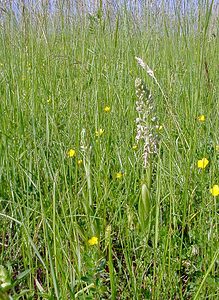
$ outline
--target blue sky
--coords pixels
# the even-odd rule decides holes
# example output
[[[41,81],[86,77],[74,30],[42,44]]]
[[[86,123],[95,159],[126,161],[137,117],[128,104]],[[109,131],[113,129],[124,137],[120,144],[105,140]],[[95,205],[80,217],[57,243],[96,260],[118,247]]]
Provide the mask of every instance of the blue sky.
[[[101,0],[106,5],[106,3],[110,3],[110,5],[116,9],[117,8],[125,5],[130,10],[138,8],[139,12],[141,9],[141,7],[146,6],[153,10],[159,11],[161,9],[165,9],[166,12],[174,13],[174,11],[180,12],[183,14],[188,14],[196,11],[198,7],[203,7],[210,4],[213,0],[180,0],[176,1],[172,0]],[[90,13],[94,13],[100,1],[100,0],[71,0],[67,1],[61,0],[23,0],[21,1],[13,0],[11,1],[13,9],[17,16],[21,13],[22,9],[22,3],[25,3],[27,7],[32,7],[36,10],[40,10],[42,8],[43,4],[48,3],[48,8],[51,13],[55,12],[60,6],[69,2],[71,3],[72,12],[76,11],[76,3],[79,3],[79,5],[84,4],[83,7],[86,7],[86,11]],[[214,10],[218,12],[219,8],[219,0],[214,0]],[[9,6],[10,1],[4,1],[9,4],[6,4]],[[0,4],[0,7],[4,5],[5,4]]]

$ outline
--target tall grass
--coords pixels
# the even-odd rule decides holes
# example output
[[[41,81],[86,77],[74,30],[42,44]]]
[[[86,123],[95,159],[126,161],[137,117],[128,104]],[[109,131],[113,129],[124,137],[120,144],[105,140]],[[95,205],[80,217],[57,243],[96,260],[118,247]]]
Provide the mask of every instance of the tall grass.
[[[215,184],[219,184],[219,154],[216,147],[219,143],[218,60],[219,45],[217,27],[212,31],[212,16],[218,25],[211,2],[199,11],[195,29],[192,16],[184,17],[176,7],[172,17],[165,12],[165,5],[157,15],[155,10],[130,11],[128,6],[122,10],[109,10],[104,14],[100,5],[98,12],[89,15],[84,12],[73,17],[72,9],[65,10],[59,2],[53,15],[46,11],[33,11],[23,4],[19,18],[14,15],[10,7],[5,7],[1,24],[0,53],[0,220],[0,262],[11,281],[9,290],[0,289],[0,297],[7,299],[8,295],[14,299],[219,299],[218,234],[218,198],[211,195],[210,188]],[[158,158],[152,178],[151,198],[152,220],[140,227],[138,205],[141,194],[143,164],[139,149],[134,149],[136,131],[135,90],[134,82],[136,77],[142,78],[152,92],[157,109],[158,120],[162,126]],[[142,57],[154,71],[164,94],[146,73],[137,66],[135,55]],[[210,164],[203,170],[197,169],[197,161],[204,157],[208,158]],[[92,246],[88,242],[91,237],[98,237],[98,243]],[[72,158],[68,156],[70,148],[77,152]],[[200,114],[205,116],[205,122],[197,121]],[[101,136],[95,134],[101,129],[105,130]],[[107,106],[111,107],[109,113],[103,110]]]

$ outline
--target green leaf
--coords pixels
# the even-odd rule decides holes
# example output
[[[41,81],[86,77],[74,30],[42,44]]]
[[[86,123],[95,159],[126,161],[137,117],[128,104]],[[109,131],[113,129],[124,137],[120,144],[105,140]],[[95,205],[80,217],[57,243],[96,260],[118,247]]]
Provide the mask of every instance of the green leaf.
[[[83,281],[90,284],[91,283],[93,282],[93,277],[89,275],[85,276],[82,276],[81,279]]]
[[[23,279],[25,277],[30,273],[30,269],[28,269],[18,274],[16,278],[16,281],[19,280]]]

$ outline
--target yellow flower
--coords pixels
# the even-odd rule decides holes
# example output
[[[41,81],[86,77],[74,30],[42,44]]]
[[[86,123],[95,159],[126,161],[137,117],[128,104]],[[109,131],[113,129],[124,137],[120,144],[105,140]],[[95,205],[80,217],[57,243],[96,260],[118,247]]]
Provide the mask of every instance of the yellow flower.
[[[91,246],[99,244],[98,243],[98,237],[94,236],[92,237],[88,240],[88,244]]]
[[[121,179],[122,178],[124,174],[121,172],[117,172],[115,177],[117,178],[115,179]]]
[[[210,190],[211,194],[215,197],[219,195],[219,185],[213,185],[213,186]]]
[[[81,165],[83,162],[80,158],[77,162],[78,165]]]
[[[198,168],[203,169],[205,169],[209,162],[207,158],[203,158],[200,160],[198,160],[197,164]]]
[[[197,121],[204,122],[205,120],[205,115],[201,115],[200,116],[199,115],[197,119],[199,120]]]
[[[99,137],[103,135],[104,131],[104,129],[100,128],[100,129],[96,131],[96,137]]]
[[[132,147],[133,150],[137,150],[138,146],[137,144],[134,144]]]
[[[216,151],[219,151],[219,145],[216,145],[215,147]]]
[[[70,149],[67,153],[68,157],[72,158],[73,157],[76,155],[76,151],[74,149]]]
[[[108,113],[108,111],[109,113],[111,109],[110,106],[105,106],[104,108],[104,112]]]

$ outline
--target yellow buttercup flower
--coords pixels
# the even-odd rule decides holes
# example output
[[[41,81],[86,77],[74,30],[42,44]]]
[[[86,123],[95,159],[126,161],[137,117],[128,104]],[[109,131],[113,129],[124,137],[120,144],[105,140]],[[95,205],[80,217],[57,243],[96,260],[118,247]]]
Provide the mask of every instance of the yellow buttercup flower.
[[[216,151],[219,151],[219,145],[216,145],[215,147]]]
[[[155,127],[157,131],[161,132],[163,129],[163,125],[156,125],[156,127]]]
[[[98,243],[98,237],[94,236],[92,237],[88,240],[88,244],[91,246],[99,244]]]
[[[121,179],[122,178],[124,174],[121,172],[117,172],[115,176],[117,180],[118,179]]]
[[[209,164],[209,160],[207,158],[203,158],[200,160],[198,160],[197,164],[198,168],[203,169],[205,169],[208,164]]]
[[[81,165],[83,162],[80,158],[77,162],[78,165]]]
[[[219,185],[213,185],[213,186],[210,190],[211,194],[215,197],[219,195]]]
[[[108,111],[109,113],[111,109],[110,106],[105,106],[104,108],[104,112],[108,113]]]
[[[197,121],[204,122],[205,120],[205,115],[199,115],[197,119],[199,120]]]
[[[68,157],[72,158],[73,157],[76,155],[76,151],[74,149],[70,149],[67,153]]]
[[[132,147],[133,150],[137,150],[138,149],[138,145],[136,144],[135,143]]]
[[[97,130],[95,134],[96,134],[96,137],[99,137],[103,135],[104,131],[104,129],[100,128],[101,129]]]

